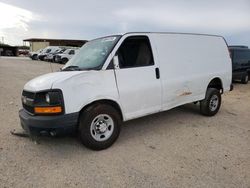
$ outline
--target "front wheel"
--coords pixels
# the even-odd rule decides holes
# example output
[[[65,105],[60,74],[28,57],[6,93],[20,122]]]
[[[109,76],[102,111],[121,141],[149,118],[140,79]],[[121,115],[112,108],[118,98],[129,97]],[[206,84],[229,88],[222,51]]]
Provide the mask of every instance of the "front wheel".
[[[121,118],[119,114],[116,109],[109,105],[103,104],[96,104],[94,105],[89,107],[81,113],[79,125],[79,135],[82,143],[87,147],[94,150],[100,150],[105,149],[109,147],[115,142],[119,135],[120,131]]]
[[[62,64],[66,64],[68,61],[68,59],[67,58],[63,58],[62,60]]]
[[[38,55],[34,54],[36,55],[33,55],[31,59],[34,60],[38,60]]]
[[[205,115],[206,116],[213,116],[219,111],[221,104],[221,95],[219,90],[214,88],[208,88],[206,94],[205,99],[201,101],[200,102],[200,110],[201,114]]]

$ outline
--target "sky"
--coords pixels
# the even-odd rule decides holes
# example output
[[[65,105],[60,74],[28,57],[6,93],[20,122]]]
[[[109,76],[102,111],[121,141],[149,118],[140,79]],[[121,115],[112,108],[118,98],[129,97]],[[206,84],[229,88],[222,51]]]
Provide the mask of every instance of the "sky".
[[[222,35],[230,45],[246,45],[250,46],[250,0],[153,0],[149,1],[145,0],[107,0],[103,1],[91,0],[73,0],[69,1],[49,0],[0,0],[0,42],[8,43],[12,45],[23,45],[23,39],[30,38],[52,38],[77,39],[90,40],[98,37],[115,34],[119,34],[136,31],[145,32],[181,32],[200,33]]]

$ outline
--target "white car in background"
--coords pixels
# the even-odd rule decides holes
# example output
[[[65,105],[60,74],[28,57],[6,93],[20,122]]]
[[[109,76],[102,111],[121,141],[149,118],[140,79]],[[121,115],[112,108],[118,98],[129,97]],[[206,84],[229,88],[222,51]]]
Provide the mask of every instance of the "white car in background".
[[[51,62],[55,62],[55,58],[57,54],[61,54],[62,53],[66,50],[68,49],[64,47],[59,47],[61,48],[57,50],[47,54],[48,55],[44,57],[44,60],[47,61]]]
[[[38,54],[42,52],[43,50],[44,49],[40,49],[37,51],[31,52],[29,53],[29,57],[33,60],[38,60]]]
[[[53,53],[59,50],[60,50],[62,49],[58,46],[49,46],[45,48],[44,48],[41,53],[38,54],[38,59],[44,61],[46,56],[51,53]]]
[[[68,49],[66,50],[62,53],[61,54],[57,54],[55,57],[55,62],[65,64],[78,52],[78,49]]]

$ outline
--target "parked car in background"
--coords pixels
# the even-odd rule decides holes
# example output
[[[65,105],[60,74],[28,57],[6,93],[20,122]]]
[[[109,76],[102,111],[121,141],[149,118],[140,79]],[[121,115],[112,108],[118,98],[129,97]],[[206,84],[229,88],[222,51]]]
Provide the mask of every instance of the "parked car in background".
[[[61,50],[62,49],[58,46],[49,46],[45,48],[44,47],[44,51],[43,49],[42,52],[38,54],[38,59],[44,61],[46,56],[51,53],[53,53],[57,51],[57,50]]]
[[[57,50],[49,53],[44,57],[45,62],[46,61],[55,62],[55,57],[58,53],[59,54],[63,53],[66,49],[65,47],[59,47],[61,48]]]
[[[38,60],[38,54],[42,52],[44,50],[42,49],[39,50],[34,52],[30,52],[29,55],[29,57],[33,60]]]
[[[55,62],[65,64],[69,61],[67,60],[69,60],[77,53],[78,49],[66,49],[63,53],[57,54],[55,57]]]
[[[240,80],[242,84],[247,84],[249,80],[250,74],[250,49],[246,46],[229,46],[230,54],[231,52],[232,64],[232,79],[235,80]]]
[[[19,56],[28,56],[29,54],[29,50],[25,49],[19,49],[18,52]]]

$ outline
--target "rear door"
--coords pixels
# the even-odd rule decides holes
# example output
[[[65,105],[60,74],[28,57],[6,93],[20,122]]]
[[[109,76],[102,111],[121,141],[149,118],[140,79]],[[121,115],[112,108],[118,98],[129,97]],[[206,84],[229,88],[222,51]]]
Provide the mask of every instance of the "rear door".
[[[118,56],[119,63],[119,67],[115,69],[115,72],[119,94],[120,99],[126,119],[130,119],[138,117],[157,112],[161,110],[161,85],[159,72],[158,68],[155,63],[153,56],[149,38],[146,36],[130,36],[123,41],[116,53],[116,56]]]

